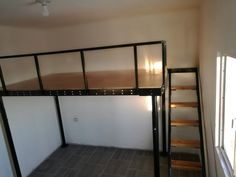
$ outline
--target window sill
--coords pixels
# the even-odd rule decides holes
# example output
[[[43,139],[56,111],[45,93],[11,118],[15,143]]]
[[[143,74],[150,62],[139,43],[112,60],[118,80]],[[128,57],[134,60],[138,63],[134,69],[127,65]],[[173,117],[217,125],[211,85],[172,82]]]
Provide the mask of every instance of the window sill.
[[[221,167],[225,177],[235,177],[233,174],[233,172],[231,166],[226,158],[227,158],[225,154],[225,153],[222,148],[218,147],[216,147],[216,151],[220,164]]]

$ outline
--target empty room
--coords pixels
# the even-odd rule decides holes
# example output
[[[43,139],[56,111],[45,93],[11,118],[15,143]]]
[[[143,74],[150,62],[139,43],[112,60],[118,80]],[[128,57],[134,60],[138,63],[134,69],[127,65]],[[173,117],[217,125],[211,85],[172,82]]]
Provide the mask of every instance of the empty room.
[[[235,79],[236,71],[236,22],[235,0],[109,0],[76,0],[0,0],[0,177],[234,177],[236,173],[236,113],[235,109],[236,89]]]

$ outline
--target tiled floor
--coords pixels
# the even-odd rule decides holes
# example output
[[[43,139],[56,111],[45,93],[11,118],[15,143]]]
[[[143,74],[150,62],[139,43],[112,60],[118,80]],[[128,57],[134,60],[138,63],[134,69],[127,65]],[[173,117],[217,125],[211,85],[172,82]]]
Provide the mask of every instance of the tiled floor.
[[[65,148],[60,148],[57,150],[28,176],[31,177],[154,177],[153,162],[153,156],[152,151],[133,150],[127,149],[112,148],[104,147],[99,147],[76,145],[70,145]],[[161,177],[167,177],[167,159],[161,157],[161,168]],[[182,173],[177,172],[174,177],[192,177],[191,174],[187,176]]]

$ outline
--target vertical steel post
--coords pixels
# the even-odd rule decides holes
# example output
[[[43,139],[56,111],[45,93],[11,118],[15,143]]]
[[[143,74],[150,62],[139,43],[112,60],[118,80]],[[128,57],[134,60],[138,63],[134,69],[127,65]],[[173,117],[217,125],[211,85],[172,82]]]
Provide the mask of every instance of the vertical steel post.
[[[160,177],[160,161],[159,144],[159,122],[157,108],[158,110],[157,98],[156,96],[152,96],[152,120],[153,136],[153,147],[154,163],[154,176],[156,177]]]
[[[86,75],[85,66],[84,53],[83,51],[80,51],[81,61],[82,65],[83,75],[84,82],[85,90],[88,90],[88,83]]]
[[[165,79],[166,77],[166,61],[167,57],[166,48],[166,43],[164,42],[162,42],[162,66],[163,82],[164,90],[162,94],[162,123],[162,133],[163,149],[163,155],[167,155],[166,140],[167,140],[166,131],[166,102],[165,98],[166,88],[165,89],[166,85]]]
[[[7,91],[5,82],[2,70],[1,65],[0,68],[0,77],[2,85],[3,91],[6,92]]]
[[[59,127],[61,136],[62,143],[61,147],[66,147],[67,145],[65,138],[63,125],[61,113],[59,100],[58,96],[54,96],[56,107],[57,114],[58,118]]]
[[[136,86],[135,84],[137,90],[139,87],[138,72],[138,60],[137,51],[137,47],[135,44],[133,48],[134,52],[134,59],[135,73],[135,82]]]
[[[9,147],[9,149],[13,163],[15,172],[17,176],[18,177],[22,177],[22,176],[18,160],[14,144],[12,137],[12,136],[8,120],[6,112],[3,101],[2,97],[0,97],[0,107],[1,115],[3,123],[4,128],[6,135]]]
[[[34,58],[36,70],[39,84],[41,92],[42,91],[44,90],[43,85],[43,83],[41,77],[40,69],[37,55],[34,55]]]
[[[197,93],[198,107],[198,114],[199,126],[200,142],[201,150],[201,154],[202,170],[202,176],[205,177],[206,175],[205,164],[205,160],[204,145],[203,135],[202,122],[202,118],[201,114],[202,115],[201,111],[200,96],[199,78],[198,74],[198,70],[197,68],[195,72],[196,80],[196,89]]]
[[[168,101],[168,176],[171,177],[171,70],[168,70],[169,87],[168,90],[169,94]]]

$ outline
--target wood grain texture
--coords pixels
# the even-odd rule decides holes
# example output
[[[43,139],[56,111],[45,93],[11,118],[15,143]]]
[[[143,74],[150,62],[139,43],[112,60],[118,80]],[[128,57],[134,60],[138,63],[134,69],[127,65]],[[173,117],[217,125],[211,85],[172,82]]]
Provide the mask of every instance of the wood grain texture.
[[[171,121],[171,126],[195,126],[193,127],[199,126],[199,121],[197,120],[192,120],[180,119],[176,119]]]
[[[179,147],[194,148],[198,148],[196,149],[200,148],[200,141],[196,140],[171,140],[171,146],[174,147]]]
[[[189,86],[185,85],[187,86],[181,85],[177,86],[172,86],[171,89],[172,91],[181,90],[196,90],[196,86],[191,86],[193,85]]]
[[[172,102],[171,104],[171,108],[175,108],[188,107],[196,108],[198,106],[197,102]]]
[[[199,171],[201,170],[201,166],[200,162],[183,161],[181,160],[171,160],[171,164],[172,168],[176,169],[189,170],[194,170]]]

